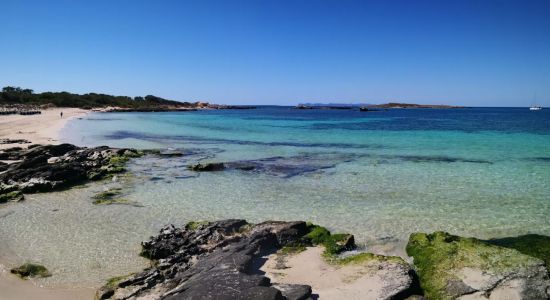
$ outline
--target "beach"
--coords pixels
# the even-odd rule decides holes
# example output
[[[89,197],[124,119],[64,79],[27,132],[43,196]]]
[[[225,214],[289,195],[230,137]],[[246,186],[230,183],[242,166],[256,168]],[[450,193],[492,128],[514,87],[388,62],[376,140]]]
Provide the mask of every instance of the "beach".
[[[11,300],[15,299],[24,300],[33,300],[37,299],[46,300],[90,300],[94,298],[95,292],[95,288],[45,288],[36,283],[31,280],[23,280],[9,273],[10,272],[0,265],[0,300]]]
[[[0,139],[11,139],[15,140],[22,139],[26,140],[34,144],[59,144],[58,136],[59,130],[61,130],[67,122],[73,118],[81,117],[87,114],[87,110],[76,108],[51,108],[43,110],[41,114],[31,115],[4,115],[0,116]],[[4,149],[12,147],[25,147],[31,144],[21,143],[11,143],[7,144],[0,144],[0,149]],[[62,111],[63,117],[60,116]]]
[[[58,133],[70,119],[84,116],[89,111],[77,108],[52,108],[43,110],[41,114],[33,115],[6,115],[0,116],[0,139],[10,139],[14,140],[23,139],[31,143],[18,143],[0,144],[0,150],[13,147],[26,147],[31,144],[59,144]],[[22,280],[9,272],[9,270],[0,264],[0,300],[20,299],[24,300],[41,299],[49,300],[58,299],[62,300],[83,299],[93,299],[96,290],[92,288],[82,288],[78,289],[64,288],[45,288],[30,280]],[[59,115],[63,111],[63,118]]]
[[[190,221],[244,218],[254,224],[269,220],[306,221],[325,226],[336,233],[353,233],[357,251],[399,256],[410,269],[411,259],[405,250],[411,233],[443,231],[485,239],[515,236],[530,233],[549,234],[550,226],[546,217],[548,186],[543,183],[550,175],[546,161],[548,145],[544,115],[533,116],[520,110],[506,109],[432,110],[395,110],[372,114],[350,111],[296,110],[284,107],[269,107],[255,110],[229,111],[99,113],[66,109],[68,118],[59,118],[60,109],[45,111],[43,116],[11,116],[13,123],[2,121],[2,138],[23,138],[10,124],[17,124],[29,133],[25,138],[47,144],[69,143],[89,147],[102,146],[158,150],[152,154],[129,160],[125,167],[127,171],[106,180],[87,182],[81,186],[45,193],[25,193],[25,201],[3,204],[0,208],[0,262],[5,265],[0,282],[8,298],[34,297],[32,293],[52,294],[56,299],[91,299],[93,292],[110,278],[139,272],[148,266],[148,261],[139,255],[141,243],[168,223],[182,228]],[[378,265],[335,265],[324,260],[318,244],[288,258],[285,269],[273,269],[274,256],[268,257],[263,270],[273,282],[307,284],[324,299],[359,298],[366,286],[373,298],[380,298],[381,286],[401,270],[394,265],[381,265],[390,274],[379,271]],[[39,263],[47,267],[54,276],[24,281],[7,272],[28,261]],[[111,189],[119,193],[122,202],[104,205],[94,204],[94,197]],[[198,172],[192,166],[224,163],[217,171]],[[516,117],[511,123],[509,115],[513,113]]]

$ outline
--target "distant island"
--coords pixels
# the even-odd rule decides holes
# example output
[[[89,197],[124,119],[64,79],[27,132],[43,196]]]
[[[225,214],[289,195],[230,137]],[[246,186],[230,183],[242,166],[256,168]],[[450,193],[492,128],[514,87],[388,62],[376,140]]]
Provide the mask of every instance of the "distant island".
[[[439,109],[460,108],[464,108],[466,107],[460,106],[443,105],[425,104],[415,104],[403,103],[399,103],[389,102],[391,103],[371,105],[367,107],[372,108],[423,108]]]
[[[312,103],[299,104],[294,108],[299,109],[339,109],[341,110],[358,108],[362,111],[375,111],[378,109],[394,109],[417,108],[442,109],[466,108],[462,106],[441,105],[437,104],[423,104],[401,103],[389,102],[391,103],[379,104],[343,104],[331,103],[327,104],[317,103],[310,104]]]
[[[0,105],[7,107],[28,106],[47,107],[61,107],[91,109],[96,108],[104,108],[108,111],[167,111],[205,109],[249,109],[256,108],[252,106],[220,105],[206,102],[183,102],[166,99],[152,95],[147,95],[143,97],[115,96],[111,95],[94,93],[80,94],[75,94],[67,92],[52,92],[36,93],[31,89],[24,89],[17,87],[8,86],[3,88],[0,94]]]

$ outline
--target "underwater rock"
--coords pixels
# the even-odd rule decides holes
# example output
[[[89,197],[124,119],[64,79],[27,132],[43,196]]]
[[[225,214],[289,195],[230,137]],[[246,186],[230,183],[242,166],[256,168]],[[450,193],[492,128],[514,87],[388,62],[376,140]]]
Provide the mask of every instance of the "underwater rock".
[[[493,245],[474,238],[467,238],[456,236],[443,232],[436,232],[432,234],[416,233],[411,234],[406,250],[408,254],[414,258],[414,263],[423,289],[428,299],[501,299],[505,295],[511,299],[547,299],[550,286],[548,273],[542,260],[523,254],[516,250]]]
[[[270,221],[253,225],[243,220],[230,219],[212,222],[191,222],[181,229],[171,225],[164,227],[158,235],[142,243],[142,255],[154,261],[152,267],[142,272],[128,277],[114,284],[106,284],[97,293],[97,299],[310,299],[312,292],[310,285],[274,284],[259,271],[263,257],[284,247],[303,245],[315,245],[319,242],[325,242],[326,238],[332,236],[328,231],[323,231],[322,237],[318,234],[309,235],[313,230],[320,234],[322,227],[299,221],[295,222]],[[346,235],[349,247],[350,235]],[[404,291],[410,287],[405,286]]]
[[[9,201],[14,202],[18,202],[24,200],[24,195],[19,191],[10,191],[12,192],[7,192],[3,194],[0,194],[0,203],[5,203]]]
[[[223,163],[211,163],[199,164],[201,163],[190,166],[190,168],[191,170],[199,172],[204,172],[221,171],[225,169],[225,167]]]
[[[10,272],[19,276],[22,278],[33,277],[47,277],[51,276],[51,274],[47,269],[47,268],[41,265],[29,263],[27,263],[19,267],[11,269]]]

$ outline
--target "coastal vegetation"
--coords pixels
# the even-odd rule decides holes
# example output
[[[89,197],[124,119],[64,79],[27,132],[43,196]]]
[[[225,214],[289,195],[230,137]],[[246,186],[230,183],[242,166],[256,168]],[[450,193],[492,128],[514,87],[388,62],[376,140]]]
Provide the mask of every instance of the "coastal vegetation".
[[[148,95],[141,97],[117,96],[95,93],[77,94],[66,92],[52,92],[36,93],[31,89],[26,89],[8,86],[3,88],[0,94],[0,104],[15,104],[38,105],[51,105],[59,107],[94,108],[105,107],[109,106],[127,108],[145,108],[166,106],[189,107],[195,107],[196,103],[174,101],[165,99],[152,95]]]

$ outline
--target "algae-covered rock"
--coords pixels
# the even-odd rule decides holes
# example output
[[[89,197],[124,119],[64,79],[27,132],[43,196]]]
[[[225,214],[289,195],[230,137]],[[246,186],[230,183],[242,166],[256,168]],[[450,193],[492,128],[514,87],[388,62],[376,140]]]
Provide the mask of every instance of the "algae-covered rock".
[[[414,258],[414,263],[427,299],[500,299],[504,294],[516,299],[547,299],[550,282],[547,271],[542,260],[521,253],[513,249],[496,246],[474,238],[467,238],[456,236],[443,232],[436,232],[432,234],[416,233],[411,234],[406,250],[408,254]]]
[[[487,240],[488,243],[500,246],[517,250],[522,253],[531,256],[541,259],[544,261],[547,268],[550,272],[550,237],[536,234],[528,234],[521,236]]]
[[[0,203],[4,203],[10,201],[14,202],[18,202],[24,200],[24,198],[23,194],[19,191],[10,191],[12,192],[1,193],[0,191]]]
[[[20,267],[11,269],[10,272],[19,276],[22,278],[33,277],[47,277],[51,276],[51,274],[47,269],[47,268],[41,265],[29,263],[26,263],[21,266]]]
[[[324,255],[328,257],[332,256],[341,252],[354,249],[356,246],[354,240],[354,236],[350,234],[345,234],[341,233],[335,234],[331,234],[326,228],[316,225],[312,224],[308,224],[308,228],[309,232],[305,236],[306,240],[310,242],[313,245],[321,245],[325,247]]]

